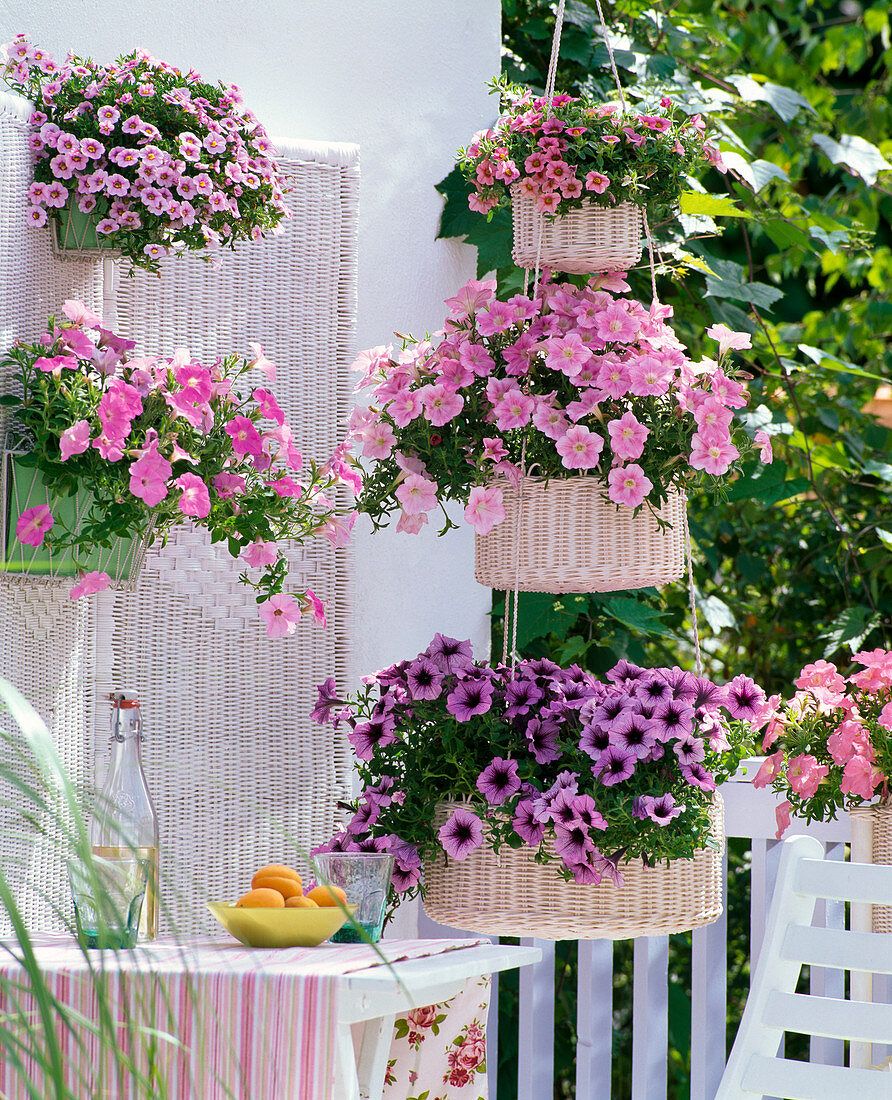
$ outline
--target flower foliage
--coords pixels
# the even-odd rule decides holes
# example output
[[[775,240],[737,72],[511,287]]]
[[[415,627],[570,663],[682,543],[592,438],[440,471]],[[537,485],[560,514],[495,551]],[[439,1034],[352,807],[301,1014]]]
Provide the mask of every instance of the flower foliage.
[[[441,333],[397,351],[383,346],[362,354],[356,365],[365,372],[359,387],[371,387],[375,404],[353,411],[347,445],[373,463],[364,472],[360,507],[379,525],[390,512],[400,509],[399,529],[417,532],[428,520],[427,513],[449,499],[464,502],[466,517],[482,535],[504,519],[501,487],[491,480],[498,474],[515,481],[523,467],[547,478],[599,472],[611,501],[628,508],[661,504],[670,489],[684,489],[706,474],[713,484],[732,470],[746,440],[733,415],[748,402],[746,388],[725,365],[730,350],[749,346],[749,337],[720,325],[708,331],[719,341],[719,360],[694,365],[666,320],[672,311],[655,303],[650,309],[622,293],[629,289],[622,273],[594,277],[581,288],[571,282],[542,284],[536,299],[517,294],[505,301],[495,298],[495,281],[472,281],[446,302],[451,314]]]
[[[49,503],[28,508],[16,521],[16,537],[24,544],[69,550],[85,575],[71,593],[75,598],[107,587],[109,575],[85,571],[83,564],[93,551],[117,538],[140,538],[151,531],[162,538],[174,526],[189,520],[208,529],[214,542],[226,541],[230,553],[248,565],[240,579],[255,589],[269,636],[291,634],[303,609],[324,622],[323,605],[311,591],[296,598],[283,592],[288,573],[287,561],[276,542],[287,539],[302,541],[320,533],[339,545],[340,531],[353,521],[336,519],[336,507],[325,495],[338,483],[341,464],[337,454],[325,467],[306,464],[272,392],[248,381],[253,371],[274,380],[275,369],[258,344],[250,361],[231,356],[205,367],[182,348],[171,357],[131,355],[135,344],[103,328],[100,319],[78,302],[65,302],[63,319],[50,318],[48,330],[36,344],[17,342],[2,360],[16,392],[0,399],[14,420],[10,435],[24,452],[18,463],[38,470],[47,488]],[[52,514],[55,502],[79,492],[89,494],[89,506],[76,530]]]
[[[485,214],[497,207],[511,204],[512,192],[537,200],[537,208],[545,214],[562,214],[589,201],[605,208],[624,202],[650,206],[657,215],[673,207],[686,184],[687,177],[710,164],[722,167],[717,151],[706,139],[706,124],[699,114],[688,116],[668,98],[662,98],[652,114],[636,112],[616,103],[601,103],[588,96],[555,95],[549,100],[502,79],[492,85],[500,95],[501,114],[492,127],[476,136],[469,148],[459,150],[458,168],[475,189],[468,198],[471,209]]]
[[[605,876],[621,883],[621,861],[641,857],[649,863],[687,857],[709,842],[708,810],[715,785],[734,772],[749,734],[749,720],[759,717],[765,694],[744,676],[725,688],[678,668],[645,669],[623,660],[602,681],[574,666],[564,669],[545,659],[518,662],[515,669],[473,661],[470,643],[436,635],[426,651],[369,677],[357,695],[340,699],[332,679],[321,686],[313,716],[319,721],[347,722],[363,787],[351,820],[324,850],[391,850],[395,856],[394,886],[398,893],[419,888],[422,861],[442,855],[461,860],[481,844],[528,849],[538,862],[554,863],[565,879],[595,883]],[[449,799],[467,800],[438,832],[433,825],[435,805]]]
[[[193,69],[186,74],[138,49],[106,67],[70,54],[63,66],[21,34],[3,48],[5,63],[0,70],[8,85],[33,101],[30,144],[34,160],[34,181],[29,190],[28,223],[38,228],[67,206],[102,216],[96,230],[136,266],[157,271],[159,258],[170,252],[200,251],[212,246],[259,238],[288,215],[270,141],[255,116],[243,106],[237,85],[209,84]]]
[[[794,684],[799,689],[790,700],[781,701],[779,696],[771,696],[772,714],[767,726],[762,748],[773,751],[768,755],[753,782],[756,787],[771,785],[786,798],[778,809],[778,837],[786,830],[791,814],[813,821],[834,820],[839,809],[847,809],[878,797],[888,798],[892,766],[892,652],[879,648],[854,654],[854,660],[861,668],[844,678],[834,664],[822,659],[805,666]]]

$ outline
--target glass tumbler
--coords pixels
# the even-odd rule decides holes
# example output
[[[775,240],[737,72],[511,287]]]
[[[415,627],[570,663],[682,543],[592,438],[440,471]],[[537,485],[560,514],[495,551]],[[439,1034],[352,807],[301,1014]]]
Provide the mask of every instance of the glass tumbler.
[[[66,862],[73,901],[78,938],[86,948],[131,949],[136,945],[139,924],[150,867],[149,860],[133,855],[107,858],[94,855],[90,860],[71,858]]]
[[[352,919],[330,938],[334,942],[345,943],[370,941],[377,942],[381,936],[394,862],[393,856],[386,853],[346,852],[332,852],[314,856],[314,863],[319,882],[342,888],[346,895],[347,904],[356,907]]]

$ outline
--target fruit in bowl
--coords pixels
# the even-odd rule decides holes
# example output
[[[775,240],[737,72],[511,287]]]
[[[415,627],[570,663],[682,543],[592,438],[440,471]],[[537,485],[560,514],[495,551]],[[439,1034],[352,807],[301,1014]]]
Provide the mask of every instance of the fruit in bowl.
[[[336,887],[316,887],[303,894],[301,876],[294,869],[275,863],[259,869],[251,879],[251,888],[234,903],[208,903],[208,908],[232,936],[247,946],[269,948],[319,945],[340,929],[348,920],[353,907],[345,905],[346,895]]]

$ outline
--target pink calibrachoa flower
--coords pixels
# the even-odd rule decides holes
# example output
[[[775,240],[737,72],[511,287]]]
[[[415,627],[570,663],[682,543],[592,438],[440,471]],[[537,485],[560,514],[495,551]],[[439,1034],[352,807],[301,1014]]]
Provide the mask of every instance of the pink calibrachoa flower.
[[[203,518],[209,515],[211,506],[208,489],[204,482],[198,475],[186,472],[174,480],[173,484],[182,490],[178,503],[179,510],[185,515],[199,518]]]
[[[589,171],[585,178],[585,185],[586,189],[597,194],[602,194],[610,187],[610,179],[605,175],[596,171]]]
[[[267,601],[259,605],[259,613],[260,617],[266,625],[267,636],[271,638],[285,637],[294,633],[301,615],[300,607],[293,597],[287,594],[281,593],[273,596]]]
[[[577,424],[570,427],[567,431],[556,443],[556,449],[562,460],[562,465],[568,469],[592,469],[597,466],[604,442],[601,436],[595,434],[585,427]]]
[[[95,594],[108,588],[113,578],[107,573],[102,571],[91,571],[81,575],[80,581],[73,586],[69,593],[69,598],[75,600]]]
[[[466,519],[474,528],[477,534],[483,536],[487,534],[497,525],[503,522],[505,518],[502,488],[496,485],[473,486],[470,492],[469,501],[464,514]]]
[[[20,514],[16,523],[16,537],[18,541],[24,544],[38,547],[43,543],[45,535],[54,525],[54,519],[48,505],[44,504],[28,509]]]
[[[624,505],[629,508],[634,509],[640,506],[653,487],[652,482],[648,479],[640,465],[633,463],[613,468],[608,473],[608,497],[616,504]]]
[[[429,480],[418,474],[410,474],[396,489],[396,496],[406,514],[411,515],[430,511],[437,506],[437,482]]]

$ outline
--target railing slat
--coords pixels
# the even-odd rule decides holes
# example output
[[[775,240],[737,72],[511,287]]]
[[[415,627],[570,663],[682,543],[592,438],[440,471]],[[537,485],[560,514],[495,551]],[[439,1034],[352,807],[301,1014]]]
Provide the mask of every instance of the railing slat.
[[[667,1093],[668,1013],[668,937],[639,937],[634,944],[632,1100],[665,1100]]]
[[[810,994],[817,996],[824,996],[842,999],[845,995],[845,975],[844,970],[810,966]],[[814,1036],[810,1042],[810,1061],[839,1066],[844,1064],[844,1040]],[[816,907],[814,925],[831,929],[841,929],[845,927],[845,902],[829,899],[820,899]],[[842,861],[845,855],[845,844],[825,844],[825,858]]]
[[[521,945],[536,946],[542,950],[542,961],[520,969],[519,986],[520,994],[519,1021],[518,1100],[550,1100],[554,1090],[554,1019],[555,997],[555,942],[537,939],[521,939]]]
[[[610,1100],[611,1090],[612,1042],[613,1026],[613,940],[591,940],[578,942],[577,1018],[576,1100]]]
[[[726,1054],[725,1026],[727,989],[727,851],[724,858],[723,889],[723,913],[717,922],[693,931],[692,960],[691,1077],[690,1088],[691,1100],[713,1100],[725,1066]]]

